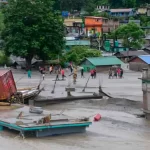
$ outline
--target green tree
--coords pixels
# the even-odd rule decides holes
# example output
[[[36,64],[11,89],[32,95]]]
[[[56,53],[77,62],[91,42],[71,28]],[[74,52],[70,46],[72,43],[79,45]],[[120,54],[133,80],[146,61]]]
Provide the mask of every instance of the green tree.
[[[4,51],[1,50],[0,53],[0,64],[1,66],[7,64],[5,65],[9,65],[10,59],[9,61],[9,57],[6,56],[4,52]]]
[[[86,0],[86,6],[85,4],[84,9],[90,16],[94,10],[95,10],[97,5],[96,4],[94,0]]]
[[[35,1],[29,0],[9,0],[9,5],[6,6],[3,11],[4,15],[4,23],[5,27],[2,32],[2,38],[3,38],[5,42],[4,41],[5,50],[6,54],[12,54],[18,56],[20,56],[26,59],[27,66],[30,67],[32,58],[35,56],[37,56],[42,59],[47,59],[48,54],[52,52],[56,53],[60,53],[63,48],[64,42],[63,38],[64,34],[64,30],[63,21],[61,17],[53,10],[53,1],[51,0],[33,0]]]
[[[136,5],[136,0],[122,0],[122,3],[124,7],[130,8],[134,8]]]
[[[71,51],[67,52],[63,57],[62,60],[65,62],[69,62],[71,61],[75,63],[76,64],[81,64],[79,63],[87,57],[97,57],[101,56],[101,52],[100,51],[95,49],[91,49],[85,46],[76,46],[72,48]]]
[[[54,6],[56,10],[64,11],[68,11],[73,12],[73,10],[77,10],[80,11],[83,7],[85,3],[85,0],[55,0],[55,2]]]
[[[121,39],[123,39],[123,46],[127,47],[128,48],[134,48],[136,49],[141,48],[144,41],[142,38],[144,35],[144,31],[136,24],[132,22],[130,23],[126,24],[128,25],[124,25],[120,26],[117,30],[116,28],[116,32],[115,30],[112,35],[115,37],[116,36]]]
[[[4,28],[4,16],[2,12],[0,12],[0,33]]]

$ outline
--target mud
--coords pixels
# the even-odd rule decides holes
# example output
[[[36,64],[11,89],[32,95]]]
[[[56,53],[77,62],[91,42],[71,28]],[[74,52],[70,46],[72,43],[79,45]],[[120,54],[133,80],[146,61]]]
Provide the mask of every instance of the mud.
[[[64,103],[44,107],[54,113],[59,113],[63,110],[65,115],[73,117],[90,117],[90,120],[93,121],[93,116],[98,113],[101,113],[102,118],[99,122],[95,122],[88,128],[86,133],[80,134],[67,135],[48,137],[38,139],[34,138],[22,139],[18,136],[18,133],[10,132],[7,130],[0,132],[0,150],[50,150],[48,149],[55,150],[94,150],[92,149],[98,150],[102,149],[103,150],[135,150],[149,150],[150,144],[150,121],[148,121],[143,118],[138,118],[136,114],[142,114],[142,100],[141,83],[137,78],[141,75],[137,73],[125,74],[124,79],[120,80],[119,79],[109,80],[106,75],[101,75],[103,79],[102,84],[104,90],[108,92],[115,97],[119,96],[120,98],[96,100],[86,100]],[[33,74],[34,78],[31,80],[27,80],[26,76],[17,84],[19,87],[35,85],[38,83],[39,77],[35,74]],[[43,95],[47,96],[51,96],[50,92],[52,86],[47,85],[53,83],[54,76],[53,76],[42,83],[45,85],[47,90]],[[68,81],[64,82],[59,82],[56,87],[56,91],[55,96],[63,95],[64,91],[61,87],[68,85]],[[98,86],[99,79],[88,82],[90,83],[87,85],[90,87]],[[83,87],[86,80],[79,79],[76,86]],[[82,92],[80,87],[74,94],[78,95],[78,92]],[[15,77],[15,80],[21,76],[18,72]],[[92,87],[85,90],[88,91],[92,91]],[[93,91],[98,90],[93,88]],[[87,73],[86,78],[89,77]]]

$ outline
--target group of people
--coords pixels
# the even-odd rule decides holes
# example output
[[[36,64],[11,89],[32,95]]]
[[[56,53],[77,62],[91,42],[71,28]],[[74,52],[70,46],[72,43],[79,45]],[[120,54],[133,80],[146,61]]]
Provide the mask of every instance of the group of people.
[[[123,69],[119,67],[120,68],[110,68],[109,71],[109,79],[114,78],[114,77],[117,78],[123,78]]]

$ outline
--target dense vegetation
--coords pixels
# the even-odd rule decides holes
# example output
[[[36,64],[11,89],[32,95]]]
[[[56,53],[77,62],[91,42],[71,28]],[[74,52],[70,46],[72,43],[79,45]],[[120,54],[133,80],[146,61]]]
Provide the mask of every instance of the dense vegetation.
[[[147,5],[145,4],[150,3],[150,1],[148,0],[56,0],[55,3],[56,1],[55,5],[55,9],[59,10],[63,11],[61,10],[66,10],[67,12],[67,10],[71,12],[74,10],[76,10],[81,11],[79,10],[83,9],[90,13],[93,12],[97,5],[108,5],[112,8],[133,8],[138,7],[142,5]]]
[[[82,61],[87,57],[97,57],[101,56],[101,54],[99,50],[91,49],[85,46],[76,46],[74,47],[73,47],[71,51],[67,52],[62,58],[62,61],[65,62],[74,62],[76,64],[80,64],[81,60]]]
[[[123,39],[123,43],[122,43],[124,47],[130,48],[139,49],[141,48],[143,43],[144,43],[144,41],[142,37],[144,36],[144,31],[136,24],[132,22],[130,23],[126,24],[128,25],[123,25],[118,28],[111,33],[114,39],[116,37],[122,39]]]
[[[8,5],[3,9],[4,17],[4,28],[2,28],[2,38],[4,41],[4,49],[6,53],[7,54],[11,54],[25,58],[28,66],[29,68],[31,65],[31,61],[34,56],[38,57],[41,59],[48,59],[49,53],[53,53],[57,54],[61,53],[62,50],[64,45],[64,30],[63,21],[61,17],[53,8],[53,1],[51,0],[36,0],[32,1],[28,0],[9,0],[9,5]]]

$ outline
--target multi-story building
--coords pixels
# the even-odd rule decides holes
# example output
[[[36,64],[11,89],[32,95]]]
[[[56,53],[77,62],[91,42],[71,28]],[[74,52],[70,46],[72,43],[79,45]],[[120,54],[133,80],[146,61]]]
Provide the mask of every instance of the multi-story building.
[[[117,20],[110,19],[102,17],[86,16],[85,19],[85,31],[87,35],[95,34],[96,33],[100,33],[101,35],[101,32],[106,33],[110,32],[115,29],[118,28],[119,24],[119,21]]]
[[[130,17],[135,15],[135,11],[131,8],[127,9],[110,9],[109,12],[110,15],[116,17]]]

